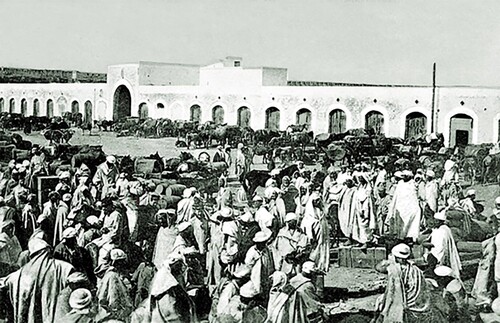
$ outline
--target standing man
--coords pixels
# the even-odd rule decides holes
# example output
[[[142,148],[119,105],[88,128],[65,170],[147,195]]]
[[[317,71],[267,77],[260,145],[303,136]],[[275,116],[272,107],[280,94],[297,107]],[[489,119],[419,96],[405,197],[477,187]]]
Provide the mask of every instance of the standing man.
[[[98,167],[93,179],[93,182],[97,189],[96,199],[103,199],[111,189],[115,187],[117,179],[119,178],[119,172],[116,166],[116,159],[113,155],[106,156],[106,161],[100,165]]]
[[[453,272],[453,277],[460,278],[461,263],[457,247],[451,231],[446,222],[446,214],[444,210],[435,214],[434,218],[436,222],[436,227],[432,232],[430,236],[430,242],[432,246],[430,250],[430,253],[427,258],[427,261],[429,265],[429,270],[433,270],[438,265],[447,266],[451,268]]]
[[[240,181],[240,183],[244,179],[246,172],[247,167],[246,166],[246,159],[245,155],[243,151],[244,146],[243,143],[239,143],[237,147],[236,159],[235,166],[235,173],[238,177]]]
[[[437,182],[435,179],[435,173],[431,170],[427,170],[426,172],[425,195],[425,199],[424,214],[427,219],[433,214],[438,211],[439,187]]]

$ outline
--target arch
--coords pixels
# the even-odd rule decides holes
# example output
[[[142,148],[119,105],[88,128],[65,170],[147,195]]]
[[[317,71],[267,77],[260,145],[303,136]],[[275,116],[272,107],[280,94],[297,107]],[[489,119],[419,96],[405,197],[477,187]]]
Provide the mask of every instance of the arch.
[[[71,112],[74,114],[79,113],[79,102],[75,100],[74,100],[71,105]]]
[[[139,119],[147,119],[149,115],[148,106],[149,105],[145,102],[144,102],[139,105],[138,112]]]
[[[128,87],[124,85],[119,85],[116,89],[113,96],[113,120],[115,121],[121,119],[125,117],[131,116],[132,100],[131,93]]]
[[[269,107],[266,111],[265,115],[266,117],[265,124],[265,128],[271,130],[280,130],[280,111],[278,108],[274,107]]]
[[[425,130],[426,134],[430,133],[431,131],[431,124],[432,120],[431,113],[428,109],[424,109],[421,107],[414,107],[404,111],[401,115],[400,124],[400,137],[405,138],[406,138],[407,126],[407,120],[409,115],[411,119],[416,116],[414,113],[418,113],[422,119],[425,117]]]
[[[33,116],[39,116],[40,112],[40,104],[39,99],[35,98],[33,102]]]
[[[452,138],[451,134],[453,130],[454,136],[456,136],[456,130],[469,131],[469,143],[474,144],[478,144],[478,131],[479,119],[477,115],[473,110],[467,108],[461,107],[450,110],[442,120],[441,129],[443,134],[445,138],[445,145],[452,147],[456,145],[456,138]],[[469,119],[469,121],[464,123],[462,128],[469,128],[467,129],[451,129],[451,123],[454,116],[457,119]],[[459,124],[454,124],[457,126]]]
[[[405,127],[403,139],[415,139],[420,138],[424,136],[428,133],[428,119],[426,115],[419,111],[414,111],[416,112],[411,112],[406,115],[404,123]]]
[[[93,122],[92,109],[92,104],[90,101],[86,101],[84,104],[84,110],[83,121],[86,123],[91,123]]]
[[[369,122],[375,122],[378,120],[376,127],[377,126],[379,133],[384,133],[382,134],[388,135],[389,131],[389,115],[387,111],[384,107],[378,106],[370,106],[362,110],[360,114],[361,120],[362,120],[363,128],[367,129],[369,125],[367,123],[368,120],[373,120]]]
[[[46,115],[47,117],[52,118],[54,115],[54,104],[52,99],[49,99],[46,104]]]
[[[237,125],[240,127],[250,127],[251,122],[251,112],[249,108],[245,106],[241,106],[243,107],[238,108],[237,113]]]
[[[386,133],[384,131],[384,117],[382,113],[381,112],[372,110],[368,112],[365,116],[365,129],[372,129],[376,135],[382,134]]]
[[[24,117],[25,116],[27,115],[27,111],[28,107],[27,101],[24,97],[21,101],[21,113]]]
[[[334,109],[329,112],[329,123],[328,132],[331,133],[342,133],[346,132],[347,128],[347,116],[345,111],[341,109],[337,108]]]
[[[190,121],[195,122],[201,123],[201,107],[197,104],[195,104],[190,107]]]
[[[311,123],[312,115],[311,110],[310,110],[306,108],[300,108],[296,113],[296,124],[299,125],[306,125],[306,130],[310,130],[311,128]]]
[[[224,109],[222,106],[218,105],[212,108],[212,119],[215,124],[223,124],[224,122]]]
[[[57,103],[58,111],[60,116],[64,116],[63,115],[67,110],[67,99],[63,96],[62,96],[57,99]]]
[[[474,121],[472,117],[467,114],[461,113],[453,115],[450,119],[449,144],[451,147],[458,146],[465,146],[472,143],[472,132],[474,125]]]
[[[4,109],[5,101],[3,97],[1,98],[0,99],[0,112],[4,112]]]
[[[9,102],[9,113],[14,113],[15,111],[15,99],[13,98],[11,98]]]

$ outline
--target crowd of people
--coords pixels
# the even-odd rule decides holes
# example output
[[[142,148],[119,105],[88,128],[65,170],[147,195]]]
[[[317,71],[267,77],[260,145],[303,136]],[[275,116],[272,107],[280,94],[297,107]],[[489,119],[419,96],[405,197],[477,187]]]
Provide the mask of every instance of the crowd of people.
[[[330,269],[330,250],[333,245],[354,246],[364,250],[392,238],[389,259],[378,265],[377,270],[388,274],[386,294],[378,300],[376,307],[379,322],[453,321],[467,316],[467,301],[460,275],[462,266],[455,239],[472,234],[480,223],[492,224],[482,227],[490,247],[489,259],[494,262],[499,238],[495,237],[495,217],[481,219],[473,189],[462,196],[458,181],[457,165],[453,158],[445,162],[445,174],[439,180],[432,169],[417,169],[415,174],[405,166],[391,175],[382,163],[330,166],[323,177],[321,167],[311,168],[297,161],[297,171],[290,176],[281,177],[278,168],[272,170],[264,188],[252,196],[240,191],[235,194],[229,185],[231,181],[245,178],[251,164],[239,143],[234,162],[227,151],[220,149],[214,159],[228,164],[228,171],[220,177],[218,193],[211,197],[193,187],[185,189],[175,208],[160,208],[159,195],[150,181],[121,172],[114,156],[110,156],[93,172],[84,164],[75,169],[57,171],[58,181],[43,202],[35,184],[37,177],[48,173],[44,154],[35,146],[30,160],[12,161],[0,174],[0,262],[1,318],[8,322],[190,322],[322,322],[329,314],[323,302],[325,276]],[[496,304],[487,287],[490,271],[480,270],[475,294],[483,296],[484,304]],[[422,270],[412,260],[418,246],[423,246],[426,265]]]

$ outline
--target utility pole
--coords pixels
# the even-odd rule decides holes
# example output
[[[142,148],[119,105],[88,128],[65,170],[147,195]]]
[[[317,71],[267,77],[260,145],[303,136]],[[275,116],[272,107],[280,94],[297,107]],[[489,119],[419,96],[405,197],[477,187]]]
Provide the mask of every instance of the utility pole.
[[[431,116],[431,133],[434,133],[435,127],[435,101],[436,81],[436,64],[434,61],[433,66],[433,74],[432,93],[432,97]]]

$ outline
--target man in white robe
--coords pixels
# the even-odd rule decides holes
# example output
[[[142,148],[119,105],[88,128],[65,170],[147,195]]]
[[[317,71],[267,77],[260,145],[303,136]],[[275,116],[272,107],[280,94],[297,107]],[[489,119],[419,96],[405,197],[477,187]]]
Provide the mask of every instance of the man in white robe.
[[[398,183],[395,189],[392,202],[389,208],[389,213],[386,220],[386,225],[390,227],[389,231],[401,239],[409,237],[415,240],[420,236],[421,210],[416,188],[414,181],[412,180],[413,174],[408,171],[403,171],[403,180]]]
[[[432,269],[438,265],[447,266],[451,268],[453,272],[453,277],[460,278],[461,263],[457,247],[450,228],[446,224],[446,213],[443,211],[435,214],[434,218],[437,222],[436,227],[432,232],[430,236],[430,242],[431,246],[430,253],[427,258],[429,266]]]

